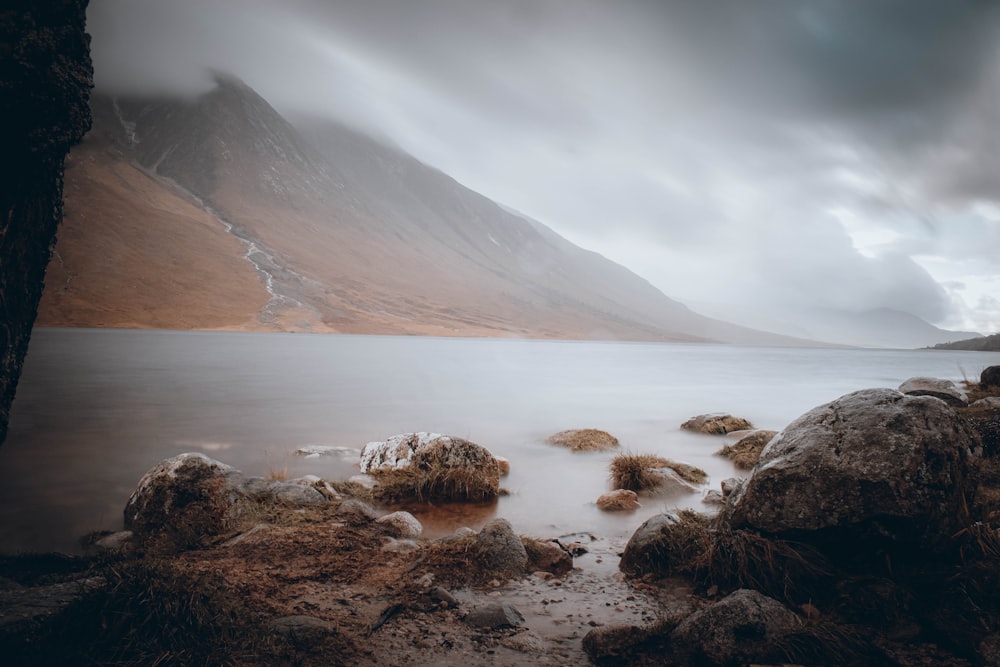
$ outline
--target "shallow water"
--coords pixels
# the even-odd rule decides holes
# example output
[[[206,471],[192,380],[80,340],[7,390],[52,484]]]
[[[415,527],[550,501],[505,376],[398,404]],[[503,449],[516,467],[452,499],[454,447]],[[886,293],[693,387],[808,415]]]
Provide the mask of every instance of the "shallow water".
[[[575,454],[544,444],[546,436],[567,428],[601,427],[617,436],[627,451],[656,453],[702,467],[711,475],[711,487],[735,472],[729,462],[712,454],[727,440],[680,431],[679,424],[697,413],[725,411],[748,418],[758,427],[779,429],[810,408],[859,388],[894,387],[913,374],[958,379],[1000,362],[1000,354],[971,352],[764,348],[702,345],[311,335],[100,330],[38,329],[34,334],[12,413],[8,440],[0,449],[0,552],[77,549],[78,537],[92,530],[121,528],[121,511],[139,476],[162,459],[186,451],[201,451],[255,476],[286,467],[291,477],[309,473],[340,480],[356,473],[357,456],[306,458],[294,454],[303,445],[320,444],[359,449],[367,442],[403,432],[429,430],[468,438],[511,460],[512,472],[502,483],[512,494],[489,507],[441,508],[421,517],[434,534],[481,523],[496,515],[508,518],[520,533],[547,536],[588,531],[613,539],[626,536],[649,515],[670,507],[702,507],[700,494],[643,499],[643,509],[625,515],[601,513],[592,503],[607,487],[608,453]]]

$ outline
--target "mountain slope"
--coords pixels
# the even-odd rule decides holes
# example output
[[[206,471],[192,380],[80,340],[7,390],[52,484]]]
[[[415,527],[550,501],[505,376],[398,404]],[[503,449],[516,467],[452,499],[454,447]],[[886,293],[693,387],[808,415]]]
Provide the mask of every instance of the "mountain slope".
[[[970,339],[934,345],[934,349],[962,350],[975,351],[1000,351],[1000,333],[991,335],[978,337]]]
[[[69,174],[67,217],[89,222],[64,232],[58,248],[66,273],[77,278],[67,284],[54,270],[41,323],[284,330],[658,340],[727,340],[763,343],[794,342],[702,318],[617,264],[575,247],[540,224],[513,214],[435,170],[330,121],[302,122],[306,138],[243,82],[220,75],[216,89],[195,99],[116,99],[94,96],[95,129],[76,161],[87,166]],[[227,301],[214,318],[195,311],[184,312],[177,293],[192,294],[191,284],[178,284],[178,276],[188,276],[205,290],[204,304]],[[120,244],[148,259],[110,273],[99,259],[121,252]],[[128,289],[141,267],[149,292]],[[176,226],[185,244],[153,234]],[[215,294],[222,289],[235,290],[229,298]]]

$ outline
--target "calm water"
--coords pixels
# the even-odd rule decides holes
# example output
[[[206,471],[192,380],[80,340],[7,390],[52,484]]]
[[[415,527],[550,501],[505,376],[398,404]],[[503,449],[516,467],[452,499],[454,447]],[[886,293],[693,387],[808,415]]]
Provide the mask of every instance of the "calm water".
[[[257,476],[286,465],[293,476],[309,473],[340,480],[356,473],[357,457],[306,459],[293,453],[303,445],[322,444],[359,449],[367,442],[403,432],[425,430],[466,437],[511,460],[512,472],[502,483],[512,492],[493,507],[424,516],[433,532],[480,524],[495,514],[509,518],[519,532],[545,536],[586,530],[611,537],[627,536],[646,516],[671,506],[700,506],[700,495],[644,499],[644,509],[627,515],[601,513],[592,503],[607,487],[608,454],[575,454],[543,444],[546,436],[567,428],[601,427],[617,436],[628,451],[657,453],[707,469],[714,485],[735,472],[727,461],[712,455],[726,440],[680,431],[679,424],[697,413],[727,411],[750,419],[758,427],[779,429],[808,409],[855,389],[895,385],[915,374],[960,380],[1000,361],[1000,353],[795,349],[695,345],[269,334],[40,329],[35,332],[13,409],[8,440],[0,449],[0,552],[77,549],[77,538],[88,531],[121,528],[121,511],[138,477],[162,459],[185,451],[200,451]]]

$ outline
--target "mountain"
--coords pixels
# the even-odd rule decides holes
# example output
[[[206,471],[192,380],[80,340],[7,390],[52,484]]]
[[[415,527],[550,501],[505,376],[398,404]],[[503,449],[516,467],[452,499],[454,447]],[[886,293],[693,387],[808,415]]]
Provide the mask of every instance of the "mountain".
[[[830,309],[811,308],[807,309],[752,307],[690,302],[690,306],[696,311],[710,317],[724,318],[746,327],[792,336],[821,341],[836,341],[843,344],[861,347],[904,348],[919,348],[976,336],[976,332],[952,331],[939,328],[912,314],[888,308],[875,309],[858,312]]]
[[[981,336],[970,339],[934,345],[934,349],[960,350],[977,351],[1000,351],[1000,333],[987,336]]]
[[[94,130],[69,158],[66,179],[66,217],[48,277],[38,323],[56,325],[222,329],[679,341],[712,340],[759,344],[803,343],[701,317],[617,264],[569,243],[541,224],[515,214],[409,156],[329,120],[304,119],[293,126],[247,85],[223,74],[212,91],[194,98],[129,99],[93,96]]]

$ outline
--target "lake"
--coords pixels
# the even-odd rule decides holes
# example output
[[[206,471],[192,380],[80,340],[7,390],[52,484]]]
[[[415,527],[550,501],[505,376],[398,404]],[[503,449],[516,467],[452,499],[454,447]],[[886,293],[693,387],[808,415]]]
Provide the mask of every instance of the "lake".
[[[409,431],[432,431],[468,438],[511,460],[512,472],[501,483],[511,494],[489,507],[443,508],[421,514],[432,536],[503,515],[523,534],[550,536],[586,531],[624,540],[647,516],[671,507],[704,508],[698,494],[641,499],[644,508],[629,514],[603,514],[592,503],[607,488],[609,453],[574,454],[543,442],[553,432],[571,428],[601,428],[617,436],[626,451],[658,454],[703,467],[710,475],[712,488],[737,471],[714,451],[731,440],[681,431],[678,425],[695,414],[724,411],[750,419],[757,427],[779,429],[807,410],[858,388],[894,387],[913,375],[976,379],[984,367],[1000,363],[1000,353],[847,349],[766,348],[716,345],[283,334],[57,329],[36,329],[13,407],[8,438],[0,450],[0,553],[79,549],[78,537],[93,530],[121,528],[123,505],[142,474],[163,459],[185,451],[202,452],[255,476],[286,467],[292,477],[309,473],[340,480],[357,473],[357,452],[366,442]],[[308,458],[294,454],[299,447],[317,444],[355,449],[351,456]]]

